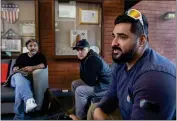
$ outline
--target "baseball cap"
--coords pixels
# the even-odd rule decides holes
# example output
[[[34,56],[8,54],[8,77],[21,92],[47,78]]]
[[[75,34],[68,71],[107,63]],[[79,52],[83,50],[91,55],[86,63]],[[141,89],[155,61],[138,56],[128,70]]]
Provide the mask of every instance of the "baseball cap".
[[[78,48],[83,48],[87,47],[90,48],[90,46],[86,39],[81,39],[83,40],[79,40],[76,44],[74,48],[73,46],[73,50],[74,50]]]

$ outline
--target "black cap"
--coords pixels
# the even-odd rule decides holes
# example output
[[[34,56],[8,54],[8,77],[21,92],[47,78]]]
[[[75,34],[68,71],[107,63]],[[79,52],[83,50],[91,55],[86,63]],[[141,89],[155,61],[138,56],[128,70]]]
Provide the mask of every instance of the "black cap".
[[[79,40],[76,44],[74,48],[73,46],[73,50],[77,49],[78,48],[83,48],[88,47],[89,49],[90,46],[86,39],[81,39],[83,40]]]

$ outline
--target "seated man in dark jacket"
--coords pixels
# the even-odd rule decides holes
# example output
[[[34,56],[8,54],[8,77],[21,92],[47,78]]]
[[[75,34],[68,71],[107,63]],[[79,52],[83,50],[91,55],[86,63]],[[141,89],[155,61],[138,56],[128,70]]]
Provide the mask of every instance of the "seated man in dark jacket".
[[[97,53],[90,49],[90,47],[89,43],[85,40],[81,40],[77,42],[75,48],[74,46],[73,50],[77,50],[77,55],[80,61],[80,75],[81,79],[73,81],[72,84],[72,90],[75,95],[75,103],[76,115],[81,119],[85,117],[87,112],[87,107],[90,99],[93,98],[102,98],[106,93],[110,83],[111,77],[111,70],[108,65]]]

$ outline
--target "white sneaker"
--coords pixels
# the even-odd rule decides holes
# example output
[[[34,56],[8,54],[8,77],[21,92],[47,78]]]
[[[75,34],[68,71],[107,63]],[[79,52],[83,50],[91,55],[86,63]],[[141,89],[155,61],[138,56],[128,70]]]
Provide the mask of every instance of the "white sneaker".
[[[34,98],[31,98],[27,100],[26,103],[26,113],[27,113],[33,110],[37,105],[35,102]]]

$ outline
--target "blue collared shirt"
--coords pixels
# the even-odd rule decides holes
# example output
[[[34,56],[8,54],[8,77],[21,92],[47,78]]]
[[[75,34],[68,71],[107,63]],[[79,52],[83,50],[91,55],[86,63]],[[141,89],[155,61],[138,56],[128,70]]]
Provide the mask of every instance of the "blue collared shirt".
[[[150,48],[148,48],[143,55],[130,70],[127,71],[127,67],[126,64],[119,65],[115,63],[112,75],[112,81],[109,89],[107,95],[103,97],[103,98],[98,105],[105,113],[110,113],[119,106],[122,118],[126,120],[135,119],[140,119],[144,120],[149,119],[173,119],[176,114],[176,67],[173,63]]]

